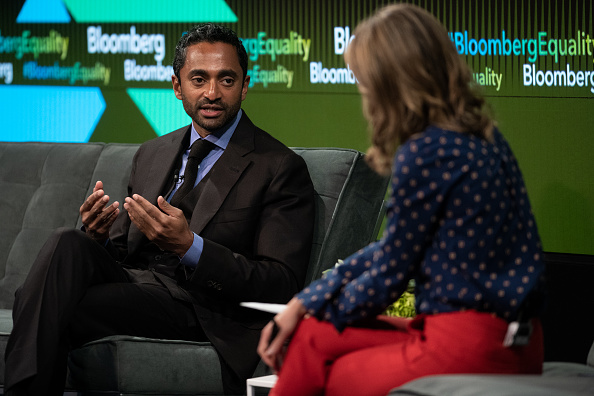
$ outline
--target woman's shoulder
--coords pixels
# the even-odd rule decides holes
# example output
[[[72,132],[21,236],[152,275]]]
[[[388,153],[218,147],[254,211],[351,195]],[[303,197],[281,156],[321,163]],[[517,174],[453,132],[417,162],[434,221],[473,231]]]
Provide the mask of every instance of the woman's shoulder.
[[[486,140],[472,134],[452,130],[435,126],[429,126],[423,132],[415,134],[399,147],[395,157],[396,171],[418,169],[427,173],[429,168],[437,168],[445,171],[470,165],[473,161],[483,160],[492,155],[491,153],[500,143],[493,144]],[[496,142],[500,139],[495,137]]]
[[[412,150],[414,152],[424,149],[425,151],[449,149],[468,150],[472,151],[482,147],[486,147],[491,144],[500,145],[501,141],[504,140],[501,134],[497,128],[493,128],[492,135],[492,139],[486,139],[471,133],[457,131],[433,125],[430,125],[422,132],[412,135],[404,144],[400,146],[400,151],[407,151]]]
[[[457,146],[464,147],[473,147],[476,143],[476,138],[468,134],[441,128],[436,126],[429,126],[422,132],[412,135],[405,143],[400,146],[399,151],[402,153],[424,153],[426,154],[432,151],[441,150],[451,147]],[[470,142],[475,141],[475,143]]]

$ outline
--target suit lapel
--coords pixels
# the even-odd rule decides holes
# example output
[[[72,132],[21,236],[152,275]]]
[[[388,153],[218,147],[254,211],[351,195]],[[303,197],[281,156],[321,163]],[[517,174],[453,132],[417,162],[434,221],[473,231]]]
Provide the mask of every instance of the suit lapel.
[[[155,158],[152,162],[149,173],[147,177],[149,181],[144,187],[142,194],[148,201],[156,205],[158,196],[165,193],[165,189],[173,182],[173,172],[177,164],[178,157],[182,149],[181,146],[181,142],[177,141],[174,143],[161,146],[158,150]]]
[[[179,155],[185,147],[182,147],[186,137],[190,132],[190,127],[187,127],[183,133],[172,133],[169,140],[165,139],[163,144],[155,151],[155,157],[151,159],[150,165],[147,172],[141,172],[145,179],[141,185],[141,188],[134,192],[142,196],[150,202],[157,206],[157,197],[164,193],[165,188],[172,182],[172,177],[175,167],[178,166],[177,162]],[[144,238],[144,234],[131,222],[128,239],[129,251],[133,253]]]
[[[199,184],[196,189],[191,192],[193,196],[198,195],[197,201],[190,196],[190,202],[196,202],[190,224],[192,231],[198,234],[200,233],[217,212],[231,189],[239,179],[251,161],[244,156],[254,150],[254,126],[249,119],[244,113],[225,151],[213,167],[207,176]]]

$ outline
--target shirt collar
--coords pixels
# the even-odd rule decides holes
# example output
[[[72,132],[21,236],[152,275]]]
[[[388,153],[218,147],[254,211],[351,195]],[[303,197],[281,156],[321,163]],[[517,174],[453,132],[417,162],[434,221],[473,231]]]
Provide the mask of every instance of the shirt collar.
[[[242,110],[240,109],[237,114],[235,118],[226,128],[224,127],[219,130],[208,135],[205,139],[213,143],[221,149],[225,150],[241,118],[242,114]],[[190,148],[196,140],[201,138],[195,128],[193,122],[191,125],[191,131]]]

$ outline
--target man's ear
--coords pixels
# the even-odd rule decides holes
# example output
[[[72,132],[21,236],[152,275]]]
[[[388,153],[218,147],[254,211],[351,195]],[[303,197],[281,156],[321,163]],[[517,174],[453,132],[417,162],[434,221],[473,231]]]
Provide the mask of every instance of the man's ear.
[[[243,82],[242,89],[241,101],[245,100],[247,93],[250,80],[250,75],[246,76]]]
[[[173,89],[175,93],[175,96],[180,100],[182,100],[182,96],[181,85],[176,75],[172,75],[172,81]]]

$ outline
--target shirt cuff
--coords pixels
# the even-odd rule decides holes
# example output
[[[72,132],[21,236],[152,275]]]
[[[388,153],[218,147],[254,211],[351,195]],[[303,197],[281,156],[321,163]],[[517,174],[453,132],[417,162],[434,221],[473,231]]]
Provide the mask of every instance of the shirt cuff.
[[[181,264],[188,267],[192,268],[196,268],[198,262],[201,256],[203,249],[204,243],[203,238],[194,233],[193,232],[194,238],[193,243],[181,260]]]

